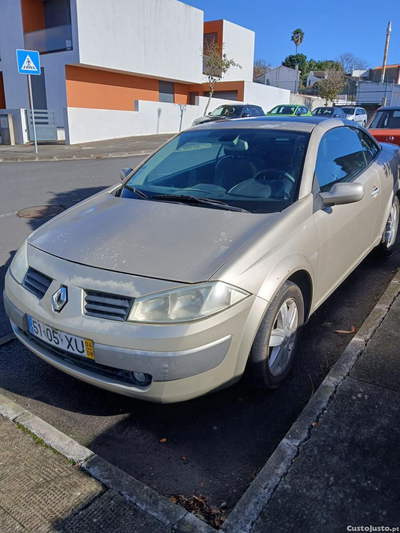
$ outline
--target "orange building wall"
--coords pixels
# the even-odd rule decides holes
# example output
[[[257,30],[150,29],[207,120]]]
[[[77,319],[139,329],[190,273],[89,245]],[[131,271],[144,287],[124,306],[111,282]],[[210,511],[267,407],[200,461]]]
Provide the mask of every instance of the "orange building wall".
[[[21,7],[24,33],[27,33],[35,31],[44,29],[45,27],[44,11],[43,0],[21,0]]]
[[[222,91],[238,91],[238,101],[244,101],[244,81],[221,81],[215,85],[215,92]],[[202,84],[195,84],[189,86],[189,92],[199,92],[200,96],[204,96],[204,92],[209,93],[209,86],[206,82]]]
[[[190,86],[185,84],[175,83],[174,88],[175,92],[174,101],[177,104],[182,104],[187,105],[189,102],[189,90]]]
[[[134,108],[134,100],[159,101],[159,87],[158,80],[147,78],[97,70],[88,68],[66,66],[66,80],[67,102],[68,107],[89,108],[120,110],[132,111]]]
[[[223,20],[218,20],[214,21],[204,22],[204,33],[217,33],[217,43],[221,49],[222,51],[223,39]]]
[[[0,72],[0,109],[4,109],[6,108],[5,95],[4,89],[3,76],[2,72]]]

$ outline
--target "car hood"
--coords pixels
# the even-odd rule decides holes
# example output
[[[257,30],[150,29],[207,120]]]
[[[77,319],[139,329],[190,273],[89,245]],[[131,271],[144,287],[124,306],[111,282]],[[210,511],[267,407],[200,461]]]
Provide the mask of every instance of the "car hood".
[[[104,192],[66,211],[34,232],[29,239],[29,244],[52,255],[80,264],[135,275],[189,283],[207,280],[250,238],[273,219],[278,214],[253,214],[164,202],[116,197],[108,192]]]

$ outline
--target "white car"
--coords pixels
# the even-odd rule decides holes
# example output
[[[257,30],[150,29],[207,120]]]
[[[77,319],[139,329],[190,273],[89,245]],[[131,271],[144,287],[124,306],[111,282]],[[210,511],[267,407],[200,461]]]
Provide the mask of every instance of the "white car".
[[[361,107],[351,106],[345,106],[347,107],[342,107],[342,109],[346,115],[346,119],[354,121],[363,126],[367,123],[367,113],[365,109]]]

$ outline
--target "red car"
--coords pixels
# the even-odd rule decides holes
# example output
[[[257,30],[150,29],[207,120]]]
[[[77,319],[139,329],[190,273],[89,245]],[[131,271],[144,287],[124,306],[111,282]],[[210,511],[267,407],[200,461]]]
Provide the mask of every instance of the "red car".
[[[371,134],[376,138],[378,142],[382,142],[396,144],[400,146],[400,106],[388,106],[379,108],[371,123],[368,128]]]

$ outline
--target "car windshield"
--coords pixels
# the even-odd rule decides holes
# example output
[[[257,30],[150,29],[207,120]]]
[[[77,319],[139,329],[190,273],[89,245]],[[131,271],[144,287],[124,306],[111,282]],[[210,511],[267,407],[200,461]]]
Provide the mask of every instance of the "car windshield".
[[[124,185],[120,195],[124,198],[135,198],[139,201],[173,201],[190,204],[195,206],[248,211],[255,213],[279,212],[289,206],[296,200],[306,151],[310,134],[303,132],[260,128],[258,129],[215,129],[184,132],[171,141],[144,163]]]
[[[400,129],[400,109],[392,109],[390,110],[386,110],[378,111],[371,123],[369,127],[372,129]]]
[[[274,107],[274,108],[268,112],[271,114],[284,115],[289,115],[294,114],[296,110],[296,106],[282,105]]]
[[[321,116],[329,116],[333,114],[333,108],[323,108],[322,107],[315,109],[313,112],[314,115]]]
[[[210,116],[215,117],[238,117],[240,116],[241,108],[240,108],[233,106],[220,106],[210,113]]]
[[[342,109],[346,115],[353,115],[355,112],[355,108],[353,107],[342,107]]]

